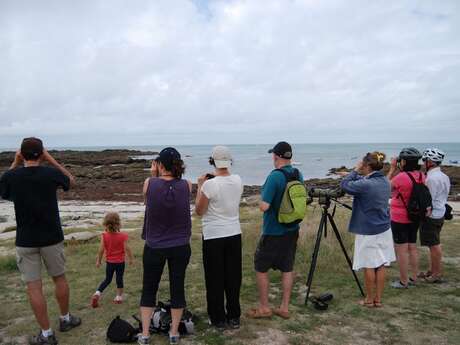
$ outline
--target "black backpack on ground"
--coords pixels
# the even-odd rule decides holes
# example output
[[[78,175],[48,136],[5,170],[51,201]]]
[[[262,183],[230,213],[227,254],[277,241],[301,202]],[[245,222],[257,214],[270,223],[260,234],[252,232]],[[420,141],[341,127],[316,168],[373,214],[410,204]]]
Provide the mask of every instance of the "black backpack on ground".
[[[409,219],[414,223],[426,220],[427,210],[432,208],[432,198],[430,192],[428,188],[422,181],[422,174],[421,172],[418,183],[410,173],[406,172],[412,182],[412,190],[407,205],[400,193],[399,196],[407,210]]]
[[[153,334],[155,333],[166,334],[169,332],[172,320],[171,315],[171,306],[169,301],[165,303],[159,302],[152,315],[150,327],[150,333]],[[188,309],[184,309],[182,317],[179,326],[179,332],[181,335],[194,334],[194,316]]]
[[[140,328],[137,329],[128,322],[120,318],[118,315],[110,324],[107,330],[107,338],[110,342],[117,343],[132,343],[137,341],[137,335],[140,331]]]

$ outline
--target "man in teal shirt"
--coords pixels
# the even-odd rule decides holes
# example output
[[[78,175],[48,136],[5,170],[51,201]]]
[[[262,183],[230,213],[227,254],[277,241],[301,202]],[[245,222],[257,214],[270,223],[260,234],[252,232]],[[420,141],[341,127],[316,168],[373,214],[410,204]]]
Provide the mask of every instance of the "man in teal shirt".
[[[291,145],[286,142],[280,142],[267,152],[272,154],[275,169],[268,176],[262,188],[260,208],[263,213],[263,228],[262,235],[255,253],[254,262],[259,293],[259,306],[255,309],[251,309],[248,313],[248,317],[256,318],[271,317],[273,313],[284,318],[289,318],[289,313],[288,309],[294,278],[293,269],[295,258],[297,244],[299,225],[286,226],[278,222],[278,214],[281,202],[287,183],[285,175],[279,168],[290,174],[295,174],[296,178],[303,182],[303,177],[301,173],[291,165],[292,153]],[[280,307],[272,310],[269,305],[268,299],[269,285],[268,269],[280,270],[282,274],[283,297]]]

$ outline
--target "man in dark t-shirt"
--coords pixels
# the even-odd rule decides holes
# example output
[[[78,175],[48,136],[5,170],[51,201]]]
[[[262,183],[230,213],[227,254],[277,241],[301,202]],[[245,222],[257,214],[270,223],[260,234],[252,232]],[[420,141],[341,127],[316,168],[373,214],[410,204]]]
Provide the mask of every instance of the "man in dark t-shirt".
[[[57,344],[57,340],[50,326],[46,303],[42,288],[41,271],[42,259],[49,274],[55,283],[57,301],[61,312],[60,323],[60,331],[67,331],[81,324],[81,319],[69,313],[69,289],[65,274],[64,238],[60,220],[57,197],[57,191],[59,187],[66,191],[74,184],[74,178],[69,171],[57,162],[43,147],[42,141],[37,138],[27,138],[22,141],[21,149],[16,153],[14,161],[9,170],[0,177],[0,197],[14,202],[17,226],[16,243],[17,262],[23,280],[26,284],[30,302],[36,318],[41,328],[39,335],[31,338],[29,344],[36,345]],[[50,166],[41,166],[40,162],[45,162]]]

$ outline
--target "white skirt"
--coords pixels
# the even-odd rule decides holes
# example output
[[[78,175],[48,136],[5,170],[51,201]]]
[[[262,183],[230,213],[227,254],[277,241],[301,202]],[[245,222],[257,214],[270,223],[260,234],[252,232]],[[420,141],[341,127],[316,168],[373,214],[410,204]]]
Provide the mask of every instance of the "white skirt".
[[[359,270],[363,268],[377,268],[383,265],[388,266],[396,260],[391,228],[390,229],[382,233],[375,235],[363,235],[357,234],[355,238],[353,264],[353,270]]]

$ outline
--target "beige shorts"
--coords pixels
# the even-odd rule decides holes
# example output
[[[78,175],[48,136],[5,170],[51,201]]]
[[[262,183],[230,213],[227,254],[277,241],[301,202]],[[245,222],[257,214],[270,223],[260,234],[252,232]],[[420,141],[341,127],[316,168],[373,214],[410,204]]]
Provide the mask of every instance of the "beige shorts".
[[[16,251],[17,265],[22,276],[22,280],[25,282],[31,282],[41,279],[41,273],[42,261],[44,263],[48,273],[51,277],[55,277],[65,274],[65,268],[64,241],[50,246],[33,248],[23,247],[16,247]]]

